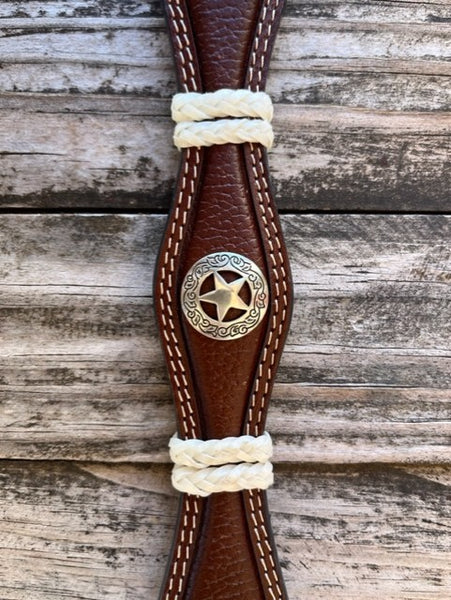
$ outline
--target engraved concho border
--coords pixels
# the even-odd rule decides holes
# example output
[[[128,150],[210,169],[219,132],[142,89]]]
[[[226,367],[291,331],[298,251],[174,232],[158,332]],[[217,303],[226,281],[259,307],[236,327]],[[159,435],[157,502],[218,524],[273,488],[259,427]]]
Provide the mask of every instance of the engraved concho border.
[[[259,267],[251,260],[240,254],[222,251],[207,255],[197,261],[187,273],[182,284],[181,295],[182,310],[192,327],[206,336],[217,340],[232,340],[245,336],[257,326],[264,316],[268,307],[269,299],[268,286],[265,278]],[[228,323],[221,323],[207,316],[200,306],[199,293],[203,283],[208,276],[222,270],[232,271],[245,277],[251,291],[251,299],[248,311],[243,315]]]

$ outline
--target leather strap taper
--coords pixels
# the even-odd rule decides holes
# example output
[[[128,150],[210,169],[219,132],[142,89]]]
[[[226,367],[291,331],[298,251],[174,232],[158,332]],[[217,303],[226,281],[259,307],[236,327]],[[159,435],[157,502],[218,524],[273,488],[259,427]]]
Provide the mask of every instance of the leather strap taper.
[[[289,266],[278,219],[271,196],[265,152],[259,144],[218,144],[207,148],[190,148],[183,150],[175,198],[157,265],[155,291],[156,309],[177,410],[179,438],[219,439],[246,434],[263,435],[269,398],[288,326],[292,304]],[[257,490],[215,493],[205,498],[182,493],[175,539],[160,600],[283,600],[287,598],[271,532],[265,491]],[[271,49],[281,15],[283,0],[165,0],[180,92],[212,92],[222,88],[264,90]],[[269,291],[269,306],[258,324],[239,337],[228,339],[206,335],[186,319],[181,306],[182,284],[195,263],[218,253],[229,253],[243,257],[258,268],[266,279]],[[210,322],[218,315],[210,312]],[[227,277],[227,267],[221,276]]]

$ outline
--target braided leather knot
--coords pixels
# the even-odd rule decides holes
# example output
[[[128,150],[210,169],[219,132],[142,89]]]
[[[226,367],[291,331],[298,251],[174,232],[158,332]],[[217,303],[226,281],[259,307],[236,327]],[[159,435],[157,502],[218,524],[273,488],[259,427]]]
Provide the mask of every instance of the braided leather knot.
[[[174,130],[174,144],[179,148],[185,148],[195,146],[210,146],[216,144],[221,144],[232,143],[239,144],[247,142],[251,142],[260,143],[269,148],[273,143],[273,132],[271,124],[265,121],[260,120],[242,119],[220,119],[215,121],[191,122],[184,122],[177,124]]]
[[[273,113],[271,98],[264,92],[255,92],[245,89],[221,89],[214,92],[204,94],[193,92],[176,94],[173,98],[171,109],[173,119],[177,124],[174,130],[174,143],[177,148],[199,147],[230,143],[239,144],[248,142],[259,143],[268,148],[272,147],[273,139],[273,131],[270,123]]]
[[[176,435],[172,437],[169,443],[170,455],[174,463],[172,475],[172,484],[177,490],[187,493],[202,496],[207,496],[215,492],[233,492],[248,489],[267,489],[273,482],[273,472],[272,465],[269,461],[272,455],[272,443],[270,435],[266,432],[261,436],[255,437],[247,435],[202,441],[197,439],[179,440]]]
[[[262,119],[271,122],[273,114],[273,108],[270,96],[264,92],[254,92],[247,89],[230,89],[224,88],[213,92],[203,94],[198,92],[180,93],[173,96],[171,107],[172,119],[177,123],[185,121],[200,121],[224,117],[234,117],[239,118],[246,117]]]

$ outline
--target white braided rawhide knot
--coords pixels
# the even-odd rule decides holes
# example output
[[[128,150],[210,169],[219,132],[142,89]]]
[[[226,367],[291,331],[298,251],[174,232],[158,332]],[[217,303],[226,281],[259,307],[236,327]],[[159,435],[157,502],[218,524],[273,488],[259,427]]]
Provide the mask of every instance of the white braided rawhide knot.
[[[268,461],[272,455],[272,442],[269,433],[256,437],[246,435],[238,437],[228,437],[223,439],[201,440],[196,439],[180,440],[176,435],[171,438],[169,445],[171,458],[174,464],[172,475],[172,484],[178,491],[201,496],[206,496],[215,492],[233,492],[248,489],[267,489],[273,482],[272,464]]]
[[[267,489],[273,482],[273,468],[270,462],[264,463],[243,463],[235,465],[228,464],[216,467],[207,467],[200,469],[185,466],[175,465],[172,472],[172,484],[178,490],[190,494],[201,496],[207,496],[216,492],[234,492],[253,489]]]
[[[269,149],[273,143],[273,132],[271,124],[266,121],[247,119],[220,119],[215,121],[191,122],[184,122],[177,124],[174,130],[174,143],[179,149],[191,147],[210,146],[217,144],[223,144],[230,143],[239,144],[247,142],[260,143]]]
[[[253,92],[249,90],[238,90],[222,89],[215,92],[201,94],[193,92],[174,95],[172,106],[172,116],[176,124],[173,139],[176,147],[180,149],[184,148],[208,146],[231,143],[240,144],[248,142],[259,143],[268,148],[272,147],[273,139],[273,131],[270,123],[273,111],[270,97],[265,92]]]
[[[218,439],[202,440],[196,439],[180,440],[176,434],[170,439],[169,446],[171,460],[176,464],[198,468],[209,466],[222,465],[228,463],[234,463],[247,462],[251,463],[268,461],[272,455],[272,439],[266,431],[263,435],[256,437],[248,435]]]
[[[200,121],[222,117],[249,118],[258,118],[270,122],[273,116],[273,108],[270,96],[264,92],[254,92],[247,89],[231,89],[223,88],[214,92],[204,93],[193,92],[177,94],[173,96],[171,107],[172,119],[177,123],[185,121]]]

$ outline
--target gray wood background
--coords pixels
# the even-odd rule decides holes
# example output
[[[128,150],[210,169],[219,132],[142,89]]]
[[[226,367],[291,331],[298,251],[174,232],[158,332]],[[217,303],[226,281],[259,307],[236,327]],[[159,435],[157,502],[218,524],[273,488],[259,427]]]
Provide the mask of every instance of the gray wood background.
[[[274,98],[276,145],[269,157],[273,180],[293,267],[296,300],[292,327],[278,377],[268,423],[275,440],[276,485],[269,493],[276,539],[291,600],[450,600],[451,590],[451,1],[288,0],[267,89]],[[176,84],[161,5],[151,0],[15,0],[0,2],[0,594],[1,600],[155,600],[171,542],[177,499],[169,483],[167,440],[174,430],[173,407],[152,311],[152,272],[177,170],[178,152],[172,148],[169,103]]]

